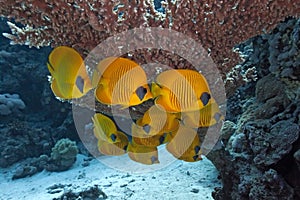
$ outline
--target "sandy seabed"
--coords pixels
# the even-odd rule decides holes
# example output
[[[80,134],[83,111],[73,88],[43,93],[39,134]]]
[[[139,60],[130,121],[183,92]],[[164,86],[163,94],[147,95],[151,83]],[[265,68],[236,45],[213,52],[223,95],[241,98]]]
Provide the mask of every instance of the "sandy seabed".
[[[115,157],[102,156],[98,159],[92,159],[87,166],[83,166],[87,157],[79,154],[76,162],[70,170],[62,172],[51,172],[43,171],[30,177],[14,180],[11,179],[12,175],[18,164],[8,168],[0,170],[0,200],[36,200],[49,200],[61,197],[66,191],[81,191],[96,185],[107,195],[107,199],[116,200],[122,199],[135,200],[145,199],[149,200],[154,199],[184,199],[193,200],[212,199],[211,194],[215,187],[220,187],[221,183],[217,178],[218,172],[210,161],[204,157],[202,161],[191,163],[175,160],[167,163],[162,162],[154,167],[136,163],[130,160],[127,155]]]

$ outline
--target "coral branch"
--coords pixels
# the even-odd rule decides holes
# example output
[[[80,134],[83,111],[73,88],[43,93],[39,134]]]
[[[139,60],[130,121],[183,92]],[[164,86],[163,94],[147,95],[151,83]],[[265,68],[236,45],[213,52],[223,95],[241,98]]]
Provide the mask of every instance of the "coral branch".
[[[3,34],[17,44],[24,44],[37,47],[50,45],[54,46],[65,45],[74,47],[80,52],[85,55],[97,45],[108,37],[129,29],[143,27],[157,27],[170,28],[185,34],[191,37],[198,42],[201,42],[211,55],[225,79],[228,72],[232,70],[239,60],[238,54],[233,51],[233,47],[243,41],[253,36],[270,30],[283,19],[288,16],[299,16],[300,10],[300,2],[293,0],[255,0],[251,1],[243,0],[231,1],[227,0],[221,1],[216,0],[212,1],[201,1],[191,0],[181,1],[168,0],[162,2],[162,8],[166,13],[158,12],[154,7],[154,0],[134,0],[130,1],[122,0],[105,0],[101,1],[85,0],[59,0],[55,1],[45,0],[28,0],[24,1],[16,0],[0,0],[0,12],[2,16],[14,19],[24,25],[24,28],[19,28],[15,25],[11,24],[12,34]],[[174,62],[181,65],[185,61]],[[237,81],[234,85],[237,83],[243,83],[243,81]]]

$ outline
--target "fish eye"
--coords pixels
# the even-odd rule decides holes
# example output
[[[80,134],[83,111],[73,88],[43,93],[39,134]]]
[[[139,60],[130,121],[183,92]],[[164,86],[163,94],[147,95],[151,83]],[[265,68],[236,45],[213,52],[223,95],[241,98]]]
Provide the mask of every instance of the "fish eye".
[[[148,134],[149,134],[150,128],[151,127],[147,124],[143,126],[143,130]]]
[[[110,138],[111,138],[113,142],[115,142],[117,138],[117,137],[115,134],[111,134]]]
[[[84,85],[84,81],[82,77],[80,76],[78,76],[76,80],[76,83],[75,83],[78,88],[79,89],[81,93],[83,93]]]
[[[144,100],[143,99],[145,96],[147,92],[147,89],[142,86],[141,86],[137,88],[135,92],[140,100]]]
[[[205,92],[203,92],[200,97],[200,99],[202,102],[204,106],[208,104],[209,100],[211,99],[211,95],[209,93]]]
[[[128,145],[125,145],[123,149],[125,152],[127,149]]]

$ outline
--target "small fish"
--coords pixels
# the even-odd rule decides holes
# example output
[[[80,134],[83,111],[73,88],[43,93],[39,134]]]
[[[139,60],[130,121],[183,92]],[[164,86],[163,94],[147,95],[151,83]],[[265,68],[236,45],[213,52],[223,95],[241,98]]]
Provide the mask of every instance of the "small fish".
[[[180,113],[169,113],[164,110],[164,108],[159,105],[155,105],[151,107],[145,113],[142,118],[138,119],[136,122],[137,125],[143,128],[143,131],[149,136],[161,135],[168,132],[172,132],[177,130],[179,126],[179,120],[181,116]]]
[[[128,140],[127,136],[123,133],[119,131],[117,131],[117,137],[121,140],[118,142],[113,143],[113,144],[106,141],[100,140],[98,140],[98,148],[99,152],[105,155],[117,156],[120,155],[126,154],[127,150],[128,142]]]
[[[176,134],[173,138],[166,146],[167,149],[172,155],[178,159],[183,160],[189,162],[194,162],[200,160],[201,160],[201,146],[199,137],[196,130],[192,128],[186,127],[182,125],[181,125],[178,130]]]
[[[192,70],[184,69],[179,69],[177,70],[171,70],[165,71],[158,75],[156,79],[155,83],[152,83],[151,92],[155,98],[155,104],[160,105],[168,112],[183,112],[199,110],[213,101],[209,87],[207,82],[204,76],[196,71]]]
[[[135,123],[132,124],[132,133],[133,139],[136,143],[140,145],[151,146],[158,146],[167,142],[169,137],[167,135],[173,132],[176,132],[179,126],[180,113],[168,113],[161,108],[157,108],[159,107],[155,105],[149,108],[151,109],[146,111],[142,118],[138,119]]]
[[[129,141],[128,147],[127,149],[129,158],[134,161],[144,164],[148,165],[157,164],[159,164],[157,147],[151,147],[142,145],[138,145],[131,141],[130,143]]]
[[[95,137],[99,140],[106,141],[109,143],[113,144],[114,143],[121,142],[121,139],[119,138],[120,134],[120,132],[118,131],[116,126],[114,122],[108,117],[100,113],[96,113],[93,117],[92,119],[94,127],[94,133]]]
[[[149,99],[153,97],[150,91],[150,89],[147,83],[147,78],[145,73],[143,69],[135,62],[125,58],[115,57],[110,57],[101,61],[93,73],[92,81],[92,85],[96,87],[95,94],[96,99],[100,102],[104,104],[113,105],[120,105],[124,108],[140,104]]]
[[[212,126],[218,123],[223,120],[224,120],[224,117],[221,112],[217,103],[215,102],[212,103],[197,111],[194,111],[182,113],[183,123],[184,125],[192,128],[207,127]]]
[[[92,89],[91,82],[88,75],[82,58],[79,53],[72,48],[65,46],[59,46],[52,51],[49,56],[47,66],[50,73],[52,77],[51,80],[51,88],[55,96],[64,99],[68,99],[79,98],[85,95],[88,91]]]

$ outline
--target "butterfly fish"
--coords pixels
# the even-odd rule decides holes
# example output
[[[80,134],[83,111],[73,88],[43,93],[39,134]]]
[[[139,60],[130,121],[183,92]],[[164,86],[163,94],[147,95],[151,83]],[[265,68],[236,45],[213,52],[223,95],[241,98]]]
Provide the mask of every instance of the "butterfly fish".
[[[113,105],[120,105],[124,108],[140,104],[147,100],[152,98],[152,93],[151,95],[150,89],[147,83],[147,78],[145,73],[143,69],[135,62],[125,58],[117,57],[110,57],[101,61],[97,66],[93,73],[92,80],[92,85],[96,87],[95,94],[96,99],[100,102],[104,104]]]
[[[223,120],[224,120],[224,117],[221,112],[217,103],[215,102],[214,102],[210,104],[197,111],[194,111],[182,113],[183,123],[186,126],[194,128],[203,127],[207,127],[212,126],[218,123]]]
[[[169,152],[175,157],[180,160],[183,160],[189,162],[193,162],[201,160],[201,146],[199,137],[196,130],[192,128],[187,127],[183,125],[181,125],[178,130],[176,134],[168,144],[167,142],[166,148],[168,152]]]
[[[82,58],[78,52],[72,48],[65,46],[59,46],[52,51],[49,56],[47,66],[49,71],[51,75],[51,88],[56,97],[69,100],[70,99],[79,98],[85,95],[88,91],[92,89],[91,81],[88,75]]]
[[[132,124],[132,133],[133,139],[136,143],[140,145],[153,146],[158,146],[167,142],[170,137],[166,137],[171,133],[174,132],[179,128],[179,123],[180,113],[168,113],[161,108],[160,110],[157,105],[153,105],[150,109],[146,111],[142,118],[138,119],[135,123]]]
[[[126,154],[128,145],[128,139],[127,135],[122,132],[119,131],[115,133],[118,139],[119,137],[119,141],[114,143],[107,142],[100,139],[98,141],[98,148],[99,152],[105,155],[116,156]]]
[[[204,76],[196,71],[192,70],[184,69],[178,69],[176,70],[168,70],[161,73],[157,76],[155,81],[151,87],[151,91],[155,99],[155,104],[162,106],[167,112],[183,112],[199,110],[210,103],[214,101],[211,94],[208,84]]]
[[[117,128],[114,122],[108,117],[100,113],[96,113],[93,117],[92,119],[94,127],[94,129],[93,129],[95,137],[99,140],[105,141],[112,144],[121,141],[121,138],[118,136],[122,135],[117,129]]]
[[[148,165],[156,164],[160,163],[158,159],[158,152],[157,147],[151,146],[147,146],[135,144],[134,141],[130,141],[132,142],[129,142],[128,147],[127,149],[129,158],[134,161],[140,163]]]

